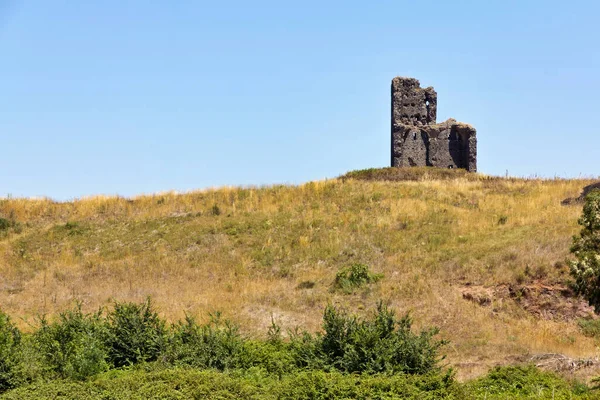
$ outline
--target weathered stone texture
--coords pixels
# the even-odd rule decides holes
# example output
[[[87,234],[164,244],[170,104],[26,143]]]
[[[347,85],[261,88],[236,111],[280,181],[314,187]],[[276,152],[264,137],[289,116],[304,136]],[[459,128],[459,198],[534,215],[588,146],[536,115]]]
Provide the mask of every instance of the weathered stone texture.
[[[430,166],[446,168],[463,168],[469,171],[476,171],[476,131],[472,126],[450,119],[442,123],[436,124],[437,104],[437,94],[432,87],[420,88],[419,81],[413,78],[405,78],[397,77],[392,80],[391,162],[392,166],[404,167],[413,166]]]
[[[402,124],[419,126],[428,124],[432,122],[435,124],[437,108],[437,94],[433,88],[429,87],[424,89],[420,88],[419,81],[413,78],[397,78],[392,79],[392,118],[394,122]]]

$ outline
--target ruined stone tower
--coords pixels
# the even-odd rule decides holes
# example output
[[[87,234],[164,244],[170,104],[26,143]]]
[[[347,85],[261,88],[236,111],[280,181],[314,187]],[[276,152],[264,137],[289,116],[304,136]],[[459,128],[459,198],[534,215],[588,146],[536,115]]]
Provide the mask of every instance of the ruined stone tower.
[[[437,94],[433,87],[421,88],[418,79],[397,77],[392,80],[391,95],[391,165],[399,167],[418,166],[430,166],[446,168],[463,168],[474,173],[477,169],[476,138],[476,130],[472,126],[450,119],[441,123],[436,123],[437,105]]]

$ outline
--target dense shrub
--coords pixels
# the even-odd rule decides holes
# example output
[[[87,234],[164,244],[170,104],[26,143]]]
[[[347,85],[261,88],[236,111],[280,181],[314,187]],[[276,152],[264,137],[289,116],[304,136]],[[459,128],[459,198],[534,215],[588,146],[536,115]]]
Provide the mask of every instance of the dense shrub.
[[[12,217],[9,219],[1,217],[0,218],[0,234],[5,234],[11,230],[12,230],[17,233],[21,232],[22,228],[21,224],[16,221]]]
[[[306,332],[292,334],[292,340],[284,340],[279,327],[273,322],[266,340],[251,340],[243,337],[235,326],[215,314],[207,324],[199,325],[190,316],[167,329],[148,300],[143,304],[117,303],[106,318],[101,313],[83,314],[80,306],[63,313],[54,323],[43,320],[38,331],[23,338],[7,316],[0,312],[0,386],[0,399],[50,399],[67,397],[74,399],[216,398],[231,399],[337,399],[358,398],[403,399],[446,398],[450,399],[595,398],[596,393],[583,384],[572,384],[551,373],[542,372],[534,367],[506,367],[494,369],[485,377],[463,384],[456,383],[452,370],[441,371],[439,351],[444,342],[435,339],[436,329],[413,333],[410,315],[399,318],[381,302],[370,317],[363,320],[328,305],[324,312],[322,333],[314,335]],[[110,359],[119,367],[146,361],[161,360],[136,367],[101,373],[111,366]],[[38,359],[44,368],[22,366]],[[33,384],[13,389],[28,381]],[[94,374],[94,380],[84,379]]]
[[[590,392],[586,385],[576,383],[570,384],[553,373],[541,371],[533,365],[527,366],[513,366],[497,367],[489,371],[487,375],[465,385],[465,392],[470,394],[476,398],[534,398],[563,399],[574,398],[573,395],[583,395],[582,398],[587,398],[586,393]],[[589,398],[598,398],[595,396]]]
[[[586,196],[582,215],[578,222],[582,227],[580,234],[574,237],[571,251],[577,259],[570,264],[571,270],[571,275],[575,278],[574,287],[577,293],[583,295],[591,305],[595,307],[596,312],[600,312],[600,190],[595,189]]]
[[[411,318],[407,315],[397,320],[394,313],[381,303],[371,318],[361,319],[329,306],[325,309],[323,319],[323,332],[315,335],[305,332],[292,334],[292,340],[283,340],[280,327],[273,322],[268,332],[268,340],[251,340],[242,336],[235,325],[222,319],[219,313],[214,314],[207,324],[201,325],[189,316],[168,328],[158,316],[149,299],[142,304],[116,303],[106,317],[100,312],[85,315],[78,304],[74,309],[62,313],[52,323],[42,317],[39,329],[22,342],[19,332],[4,314],[0,315],[0,390],[7,390],[27,381],[51,380],[56,378],[81,381],[115,367],[124,367],[143,362],[156,362],[144,365],[144,369],[176,367],[236,371],[241,374],[251,373],[265,377],[283,379],[302,370],[308,372],[300,380],[308,380],[299,388],[285,385],[280,388],[284,397],[296,393],[302,396],[341,394],[353,395],[352,385],[342,389],[328,387],[329,375],[319,375],[317,372],[385,374],[429,374],[437,378],[426,382],[452,381],[452,373],[440,374],[438,349],[445,342],[432,339],[438,330],[429,330],[416,334],[411,331]],[[74,385],[73,390],[87,391]]]
[[[433,375],[417,376],[399,375],[393,376],[344,374],[337,372],[328,373],[321,371],[296,371],[281,378],[254,370],[245,371],[219,372],[213,370],[172,369],[155,371],[129,370],[98,377],[94,381],[76,384],[66,381],[58,381],[26,387],[9,393],[2,398],[24,400],[33,399],[38,400],[63,398],[87,400],[96,399],[132,400],[161,399],[286,399],[294,400],[325,399],[385,399],[389,400],[402,399],[465,399],[454,395],[457,385],[452,380],[448,381],[445,376]]]
[[[173,332],[165,360],[176,365],[187,365],[202,368],[214,368],[221,371],[238,365],[244,342],[240,335],[237,327],[228,321],[222,321],[219,313],[212,315],[209,323],[205,325],[198,325],[192,317],[186,316],[185,320],[173,326]]]
[[[439,371],[439,349],[445,342],[432,338],[439,332],[435,329],[425,330],[418,334],[411,332],[412,322],[408,314],[398,320],[393,312],[380,302],[372,318],[361,320],[329,305],[325,310],[323,318],[323,333],[315,335],[305,332],[293,333],[291,342],[282,341],[279,330],[271,328],[268,341],[253,341],[242,338],[234,325],[214,317],[207,325],[199,325],[190,317],[173,326],[173,333],[164,360],[168,364],[223,370],[235,368],[261,367],[270,373],[281,375],[297,368],[313,370],[338,370],[344,372],[397,373],[421,374]]]
[[[305,333],[295,336],[293,345],[299,365],[309,368],[331,368],[346,372],[375,372],[421,374],[439,371],[439,350],[446,342],[442,340],[434,340],[434,336],[438,333],[438,329],[429,329],[416,334],[411,331],[412,321],[408,314],[398,320],[393,311],[389,310],[383,303],[379,303],[376,313],[369,319],[361,320],[331,306],[325,309],[323,320],[323,333],[315,336]]]
[[[519,399],[578,400],[599,398],[583,384],[571,384],[555,375],[530,367],[504,367],[492,370],[488,375],[471,382],[459,384],[446,374],[409,375],[365,374],[345,374],[337,372],[311,371],[295,371],[281,378],[263,373],[257,370],[222,372],[207,370],[182,369],[156,370],[128,370],[102,375],[93,381],[76,383],[65,381],[56,381],[28,386],[6,393],[1,399],[36,400],[66,398],[77,400],[110,399],[213,399],[290,399],[294,400],[313,399],[375,399],[398,400],[416,399],[493,400]]]
[[[78,305],[72,310],[61,313],[57,321],[50,323],[44,318],[38,331],[33,335],[33,343],[39,352],[46,367],[61,378],[69,378],[79,380],[95,375],[108,369],[108,352],[105,344],[107,337],[107,327],[104,320],[99,312],[92,314],[85,314],[80,310],[82,306]]]
[[[334,288],[349,293],[370,283],[373,283],[383,278],[383,274],[375,274],[370,271],[368,266],[363,264],[354,264],[349,267],[343,268],[337,273],[334,284]]]
[[[165,322],[161,320],[153,307],[149,297],[143,304],[127,303],[114,303],[114,309],[108,314],[108,338],[107,342],[110,360],[117,368],[145,361],[156,361],[164,350],[167,342],[167,330],[165,326]]]
[[[4,231],[9,229],[13,225],[11,221],[5,218],[0,217],[0,231]]]
[[[281,377],[298,369],[298,365],[295,355],[291,350],[289,343],[283,342],[277,343],[252,340],[248,340],[244,342],[244,347],[239,360],[238,368],[246,369],[257,368],[262,370],[269,374],[272,374]]]
[[[18,381],[17,367],[19,362],[19,353],[21,341],[21,335],[19,331],[14,325],[6,314],[0,311],[0,393],[17,385]]]
[[[281,382],[273,386],[273,398],[282,399],[399,399],[459,399],[454,395],[456,386],[454,381],[450,375],[434,374],[422,375],[418,376],[401,374],[391,376],[379,374],[344,374],[337,372],[307,371],[305,372],[298,372],[285,377]]]

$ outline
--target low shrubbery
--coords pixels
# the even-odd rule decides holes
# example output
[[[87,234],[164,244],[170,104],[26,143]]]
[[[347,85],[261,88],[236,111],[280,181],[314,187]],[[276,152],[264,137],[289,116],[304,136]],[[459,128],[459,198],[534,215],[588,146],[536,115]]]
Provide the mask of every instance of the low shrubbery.
[[[109,368],[108,355],[108,328],[99,311],[93,314],[84,314],[81,310],[81,306],[77,305],[73,310],[63,312],[56,321],[49,323],[45,318],[41,320],[41,327],[34,333],[31,341],[40,358],[45,369],[60,378],[68,378],[80,380],[105,371]]]
[[[592,393],[591,389],[585,385],[577,382],[569,382],[552,373],[542,371],[531,365],[521,366],[497,367],[488,372],[486,376],[464,385],[463,391],[474,398],[499,399],[512,398],[568,399],[579,398],[587,399],[598,398],[596,393]]]
[[[409,315],[397,319],[394,313],[381,303],[370,318],[362,319],[330,306],[324,310],[323,333],[293,332],[288,340],[282,337],[281,330],[274,322],[269,330],[267,340],[252,340],[241,335],[236,326],[215,313],[207,324],[198,324],[191,316],[169,327],[159,316],[148,299],[142,304],[118,303],[105,315],[100,311],[89,314],[82,312],[80,305],[61,314],[54,322],[42,318],[38,329],[23,342],[20,333],[5,314],[0,314],[0,390],[7,390],[22,382],[46,379],[84,380],[113,368],[119,368],[152,362],[169,367],[189,367],[222,371],[258,368],[269,374],[280,376],[298,370],[318,370],[348,372],[427,374],[440,372],[438,350],[445,342],[433,339],[438,330],[430,329],[417,334],[412,332]],[[24,363],[21,353],[27,354],[27,366],[19,365]]]
[[[136,400],[159,399],[287,399],[293,400],[312,399],[437,399],[465,399],[456,394],[460,388],[455,382],[445,380],[437,375],[361,375],[319,371],[296,371],[281,377],[258,370],[223,372],[212,370],[181,369],[151,371],[135,370],[119,371],[115,373],[102,375],[93,382],[54,381],[46,384],[25,387],[8,393],[2,398],[24,400],[33,399],[37,400],[63,398],[87,400],[94,399]]]
[[[20,357],[19,355],[21,340],[21,335],[17,328],[12,323],[10,319],[7,315],[0,311],[0,392],[1,392],[16,386],[18,383],[17,370]]]
[[[410,316],[406,315],[398,320],[393,312],[380,302],[375,313],[370,319],[360,320],[329,305],[325,310],[323,321],[323,333],[315,336],[305,333],[299,338],[292,339],[292,345],[297,355],[296,358],[302,367],[322,369],[333,369],[345,372],[394,373],[424,374],[439,371],[439,349],[446,343],[442,340],[434,340],[434,336],[438,333],[437,329],[430,329],[417,334],[412,332],[412,322]]]
[[[35,400],[66,398],[77,400],[111,399],[118,400],[174,399],[332,399],[380,399],[395,400],[419,399],[490,400],[523,399],[562,399],[581,400],[598,398],[596,393],[581,384],[569,382],[553,374],[542,372],[534,367],[503,367],[492,370],[488,375],[465,384],[460,384],[444,375],[438,374],[415,375],[397,374],[347,374],[335,372],[297,370],[281,377],[266,373],[260,369],[237,370],[226,372],[207,370],[172,368],[166,370],[158,368],[132,369],[106,373],[89,382],[77,382],[62,380],[27,386],[11,391],[0,397],[4,399]]]
[[[180,365],[221,370],[238,367],[242,364],[241,360],[244,349],[244,341],[240,335],[236,326],[227,321],[222,321],[219,313],[212,315],[209,323],[205,325],[199,325],[192,317],[186,316],[185,320],[173,326],[171,337],[164,361],[174,365]]]
[[[376,282],[384,277],[382,274],[378,274],[372,273],[367,265],[361,264],[355,264],[341,269],[337,272],[334,284],[334,289],[340,290],[346,293],[350,293],[355,290],[363,287],[368,284]]]
[[[216,398],[314,399],[369,398],[403,399],[420,398],[497,398],[552,394],[564,398],[592,398],[586,385],[572,385],[552,374],[543,373],[533,367],[497,368],[483,378],[463,385],[456,383],[452,370],[442,368],[440,350],[445,342],[436,338],[436,328],[413,333],[411,316],[398,317],[382,303],[367,318],[360,318],[329,305],[324,311],[322,333],[292,332],[287,340],[274,321],[265,340],[255,340],[244,337],[234,325],[215,313],[207,324],[198,324],[191,316],[169,327],[159,316],[149,300],[142,304],[118,303],[106,314],[100,311],[89,314],[82,312],[80,305],[63,313],[54,321],[40,320],[40,326],[34,333],[23,336],[6,315],[0,312],[0,390],[6,399],[34,399],[55,398],[66,395],[74,399]]]

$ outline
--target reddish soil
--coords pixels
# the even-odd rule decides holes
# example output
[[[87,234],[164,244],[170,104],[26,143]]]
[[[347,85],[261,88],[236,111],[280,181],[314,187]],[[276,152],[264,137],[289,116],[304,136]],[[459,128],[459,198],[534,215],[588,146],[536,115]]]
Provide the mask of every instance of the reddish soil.
[[[573,293],[571,289],[561,284],[551,284],[540,281],[535,281],[529,284],[505,284],[493,287],[488,287],[473,285],[464,286],[460,289],[465,300],[471,301],[485,307],[491,307],[496,304],[508,301],[513,301],[523,310],[541,319],[552,320],[572,321],[581,318],[598,318],[593,309],[585,300]]]

